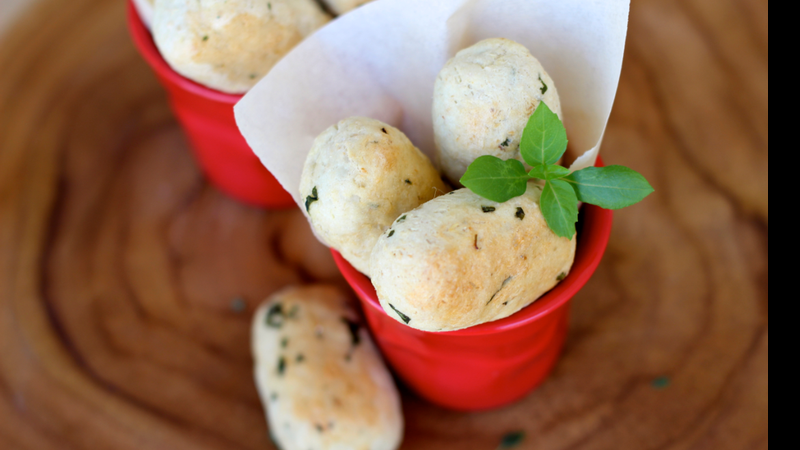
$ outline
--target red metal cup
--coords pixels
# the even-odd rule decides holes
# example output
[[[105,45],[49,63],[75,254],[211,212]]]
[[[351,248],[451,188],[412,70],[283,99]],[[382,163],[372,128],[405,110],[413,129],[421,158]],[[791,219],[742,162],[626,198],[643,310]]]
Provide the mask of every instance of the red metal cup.
[[[588,281],[598,266],[606,249],[612,228],[613,212],[584,203],[578,227],[578,243],[575,261],[569,276],[552,290],[532,304],[508,318],[453,332],[435,333],[413,329],[391,318],[381,307],[374,288],[369,279],[355,269],[336,251],[332,250],[337,265],[359,298],[372,334],[386,359],[401,379],[421,396],[431,402],[447,408],[463,411],[480,411],[504,406],[523,397],[541,384],[553,369],[563,349],[567,334],[570,300]]]
[[[243,97],[213,90],[185,78],[173,70],[161,56],[149,31],[141,20],[132,1],[128,1],[128,26],[136,47],[153,70],[168,94],[171,107],[189,139],[196,158],[206,175],[216,187],[231,196],[248,204],[275,209],[291,208],[297,206],[291,196],[262,164],[247,144],[235,122],[233,107]]]

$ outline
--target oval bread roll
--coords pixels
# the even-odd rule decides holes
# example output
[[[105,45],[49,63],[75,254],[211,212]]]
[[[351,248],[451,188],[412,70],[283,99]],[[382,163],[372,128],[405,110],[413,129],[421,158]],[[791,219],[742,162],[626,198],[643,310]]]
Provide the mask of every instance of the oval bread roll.
[[[380,121],[361,117],[352,117],[344,120],[323,132],[316,140],[307,158],[301,178],[300,193],[305,202],[305,212],[319,238],[327,245],[335,249],[358,270],[369,276],[369,257],[375,242],[400,214],[413,209],[445,192],[446,187],[430,160],[399,130]]]
[[[331,11],[337,15],[341,15],[346,13],[358,7],[367,3],[371,2],[373,0],[322,0],[325,4]]]
[[[456,186],[472,161],[483,155],[492,155],[505,160],[515,158],[524,162],[520,154],[519,146],[523,131],[535,109],[542,100],[562,119],[561,105],[555,84],[539,62],[524,46],[507,39],[496,38],[482,41],[460,52],[444,66],[435,83],[432,114],[438,162],[448,179]]]
[[[565,278],[571,269],[576,249],[576,239],[559,238],[547,225],[538,204],[542,192],[538,186],[530,185],[526,194],[501,204],[485,200],[466,188],[438,198],[404,215],[378,240],[371,257],[372,280],[383,308],[392,317],[414,328],[427,331],[453,331],[508,317],[533,302]]]
[[[282,450],[342,450],[395,450],[402,440],[403,420],[399,395],[391,377],[365,329],[359,325],[358,316],[348,304],[348,298],[335,288],[326,286],[287,289],[272,296],[256,313],[253,324],[252,342],[255,361],[255,379],[260,396],[266,408],[271,435]]]
[[[161,54],[175,71],[188,78],[214,89],[229,93],[244,93],[257,83],[286,54],[303,39],[331,19],[314,0],[156,0],[153,24],[154,39]]]

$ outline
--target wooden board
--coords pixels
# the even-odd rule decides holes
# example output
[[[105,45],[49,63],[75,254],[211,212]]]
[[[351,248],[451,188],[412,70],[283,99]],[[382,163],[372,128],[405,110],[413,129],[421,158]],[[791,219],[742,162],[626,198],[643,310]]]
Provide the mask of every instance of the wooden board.
[[[299,212],[268,213],[234,203],[204,182],[153,75],[128,40],[122,0],[43,0],[0,39],[0,449],[272,449],[252,379],[248,340],[250,314],[261,299],[284,285],[323,280],[342,283],[325,249],[315,244]],[[513,406],[487,413],[463,414],[441,410],[404,392],[407,432],[403,449],[493,450],[506,432],[524,429],[526,436],[519,449],[768,449],[768,4],[766,0],[634,0],[624,70],[604,147],[605,160],[641,170],[658,190],[648,201],[619,213],[608,252],[596,276],[575,300],[567,349],[553,376],[537,391]],[[245,300],[246,310],[237,313],[237,297]]]

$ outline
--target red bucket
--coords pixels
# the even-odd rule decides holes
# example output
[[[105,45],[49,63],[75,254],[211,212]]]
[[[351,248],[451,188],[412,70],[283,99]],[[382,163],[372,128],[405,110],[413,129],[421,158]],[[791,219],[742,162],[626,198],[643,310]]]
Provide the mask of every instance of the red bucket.
[[[575,261],[569,276],[552,290],[532,304],[508,318],[453,332],[435,333],[417,330],[400,323],[386,314],[380,305],[374,287],[366,276],[356,270],[337,251],[332,251],[337,265],[360,299],[370,329],[385,358],[402,380],[424,398],[443,407],[463,411],[476,411],[497,408],[519,400],[541,384],[553,369],[562,351],[567,336],[570,300],[588,281],[600,263],[609,241],[614,212],[584,203],[578,226],[578,243]]]
[[[150,32],[142,22],[132,1],[128,1],[128,24],[135,46],[153,70],[168,94],[171,107],[191,143],[195,156],[206,175],[217,188],[240,201],[256,206],[277,209],[291,208],[296,205],[291,196],[262,164],[247,144],[235,122],[233,107],[243,97],[213,90],[185,78],[174,71],[160,55]]]

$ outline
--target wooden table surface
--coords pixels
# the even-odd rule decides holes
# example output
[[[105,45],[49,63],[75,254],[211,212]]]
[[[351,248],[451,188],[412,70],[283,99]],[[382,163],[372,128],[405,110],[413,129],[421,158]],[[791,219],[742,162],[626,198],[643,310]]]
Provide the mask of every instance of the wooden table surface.
[[[260,300],[283,285],[320,280],[342,283],[326,250],[314,242],[299,212],[265,212],[243,206],[222,195],[202,179],[156,80],[128,40],[122,0],[41,0],[0,37],[0,449],[273,449],[252,379],[248,337],[250,316]],[[644,173],[658,191],[642,204],[618,213],[608,253],[591,283],[575,298],[567,349],[550,380],[521,402],[497,411],[473,414],[449,413],[404,392],[407,429],[403,449],[494,450],[505,433],[523,429],[526,439],[516,448],[556,450],[577,449],[768,449],[768,2],[764,0],[633,0],[626,56],[618,95],[604,144],[605,161],[627,165]],[[237,313],[235,298],[245,299],[247,310]]]

